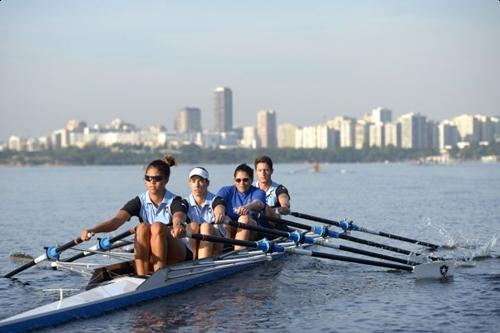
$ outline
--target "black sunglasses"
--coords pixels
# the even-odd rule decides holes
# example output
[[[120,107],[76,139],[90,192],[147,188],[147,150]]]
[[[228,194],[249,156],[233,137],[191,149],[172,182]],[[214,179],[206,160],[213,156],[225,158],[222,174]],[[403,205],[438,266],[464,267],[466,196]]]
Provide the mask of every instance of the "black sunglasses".
[[[163,176],[151,176],[145,175],[144,177],[145,181],[150,182],[159,182],[163,180],[164,179]]]
[[[248,178],[235,178],[235,181],[238,183],[243,182],[246,183],[247,183],[251,180]]]

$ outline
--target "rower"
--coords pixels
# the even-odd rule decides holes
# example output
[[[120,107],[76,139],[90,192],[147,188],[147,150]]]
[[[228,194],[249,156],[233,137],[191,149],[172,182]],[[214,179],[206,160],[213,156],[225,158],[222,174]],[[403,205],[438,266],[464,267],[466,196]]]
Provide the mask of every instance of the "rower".
[[[172,264],[193,258],[188,246],[188,241],[182,238],[185,232],[184,226],[188,209],[187,202],[166,189],[170,174],[170,167],[175,165],[175,160],[172,156],[168,155],[161,159],[153,161],[147,166],[144,178],[147,191],[137,196],[125,204],[114,217],[91,228],[82,230],[79,237],[83,240],[88,240],[93,233],[110,232],[116,230],[133,216],[137,216],[141,223],[137,226],[134,247],[136,271],[138,275],[145,275],[164,267],[168,264]]]
[[[218,191],[217,195],[224,199],[226,203],[226,219],[231,220],[236,220],[244,224],[255,223],[256,217],[264,209],[266,199],[265,192],[252,185],[254,170],[246,164],[239,164],[234,171],[234,185],[224,186]],[[248,240],[255,237],[249,230],[228,226],[229,233],[229,237],[239,240]],[[237,245],[234,250],[244,249],[244,247]]]
[[[262,190],[266,193],[266,202],[265,213],[267,216],[278,217],[281,215],[288,215],[290,212],[290,197],[287,188],[283,185],[277,183],[272,180],[273,168],[273,163],[270,157],[264,155],[256,158],[254,163],[257,177],[254,185]],[[263,219],[259,219],[258,224],[267,228],[277,228],[283,230],[287,230],[287,227],[281,224],[277,224]]]
[[[189,205],[187,214],[190,221],[186,229],[192,233],[200,233],[206,235],[221,236],[226,237],[226,226],[223,224],[225,215],[225,203],[224,199],[208,191],[209,181],[209,173],[204,167],[196,167],[190,170],[188,178],[191,193],[187,199]],[[220,254],[223,248],[223,244],[193,239],[190,239],[192,254],[193,252],[193,259],[200,259]]]

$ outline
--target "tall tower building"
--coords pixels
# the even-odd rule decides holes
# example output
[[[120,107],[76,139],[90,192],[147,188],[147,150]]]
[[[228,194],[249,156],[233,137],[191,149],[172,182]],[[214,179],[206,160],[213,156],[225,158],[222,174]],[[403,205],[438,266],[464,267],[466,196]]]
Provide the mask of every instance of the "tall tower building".
[[[175,119],[174,128],[176,132],[181,133],[194,133],[202,131],[201,122],[201,112],[199,108],[189,107],[185,107],[179,111]]]
[[[224,87],[217,87],[214,92],[214,126],[213,128],[215,132],[230,132],[233,128],[233,113],[232,92],[230,88]]]
[[[409,113],[404,115],[400,117],[401,129],[401,147],[405,149],[421,149],[427,147],[427,124],[426,117],[419,114]]]
[[[276,112],[273,110],[264,110],[257,113],[257,131],[260,144],[262,148],[277,148],[277,131]]]

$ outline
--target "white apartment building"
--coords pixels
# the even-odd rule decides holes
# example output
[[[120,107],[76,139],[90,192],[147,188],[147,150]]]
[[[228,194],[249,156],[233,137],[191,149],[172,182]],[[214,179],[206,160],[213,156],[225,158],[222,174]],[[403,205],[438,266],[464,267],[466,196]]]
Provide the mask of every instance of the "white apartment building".
[[[246,126],[248,127],[243,127],[241,146],[244,148],[255,149],[259,147],[258,137],[257,134],[257,130],[256,128],[251,126]]]
[[[299,129],[298,127],[294,125],[289,123],[285,123],[285,124],[278,126],[278,147],[281,148],[295,148],[296,146],[296,140],[297,132]]]
[[[426,117],[419,114],[412,113],[408,113],[400,117],[401,129],[401,147],[405,149],[422,149],[427,147],[427,134],[426,123],[427,125]]]
[[[382,107],[378,107],[378,108],[373,109],[371,113],[371,122],[376,123],[390,123],[392,120],[392,111],[386,108]]]
[[[454,122],[457,128],[460,137],[460,141],[471,142],[478,142],[480,139],[480,123],[478,118],[473,115],[464,114],[457,117],[453,118],[453,122]]]
[[[369,145],[369,139],[370,135],[369,134],[370,122],[369,122],[365,120],[359,120],[356,122],[355,129],[355,148],[358,149],[362,149],[365,145]]]
[[[369,146],[372,147],[384,147],[385,145],[385,128],[384,123],[380,122],[376,123],[374,123],[370,124],[369,129]]]
[[[401,128],[399,123],[386,123],[385,125],[384,123],[385,131],[385,146],[392,146],[398,148],[402,147],[401,146]]]

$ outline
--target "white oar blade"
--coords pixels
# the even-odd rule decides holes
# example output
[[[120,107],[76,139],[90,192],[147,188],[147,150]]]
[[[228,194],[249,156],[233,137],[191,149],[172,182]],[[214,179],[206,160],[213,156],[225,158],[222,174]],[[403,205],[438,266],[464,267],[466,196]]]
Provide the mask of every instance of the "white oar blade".
[[[453,276],[455,269],[455,262],[451,260],[445,261],[438,261],[427,263],[422,264],[415,266],[414,271],[415,277],[418,279],[445,279],[450,278]]]

